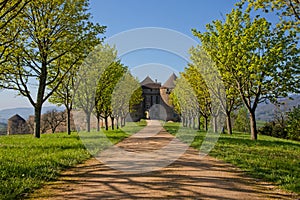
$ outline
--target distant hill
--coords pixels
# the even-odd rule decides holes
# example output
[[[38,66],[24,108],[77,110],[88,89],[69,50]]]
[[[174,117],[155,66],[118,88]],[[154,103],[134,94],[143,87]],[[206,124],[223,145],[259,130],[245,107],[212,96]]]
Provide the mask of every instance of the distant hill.
[[[259,104],[256,110],[256,118],[257,120],[266,121],[272,121],[274,117],[274,112],[275,114],[276,107],[274,104],[270,103],[262,103],[260,104]],[[280,100],[281,103],[285,103],[279,108],[283,111],[289,111],[289,109],[291,109],[295,106],[299,105],[300,103],[300,95],[295,95],[291,96],[293,99],[294,100],[287,99],[289,98],[284,98]]]
[[[19,115],[26,120],[27,120],[29,116],[34,114],[34,109],[32,108],[15,108],[11,109],[6,109],[0,110],[0,123],[2,123],[7,124],[7,120],[14,115],[17,114]],[[42,112],[42,114],[45,113],[50,110],[55,109],[59,111],[63,111],[64,109],[64,107],[50,106],[46,106],[48,107],[43,107]]]

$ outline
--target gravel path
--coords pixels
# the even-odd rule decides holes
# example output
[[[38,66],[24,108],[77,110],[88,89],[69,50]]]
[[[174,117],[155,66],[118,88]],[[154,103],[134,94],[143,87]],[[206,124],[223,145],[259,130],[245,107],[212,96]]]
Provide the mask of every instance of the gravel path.
[[[147,127],[138,133],[124,140],[115,146],[103,152],[96,158],[91,159],[63,173],[58,181],[49,184],[34,193],[30,198],[35,199],[87,199],[91,200],[96,199],[218,199],[222,200],[245,199],[297,199],[297,197],[279,190],[270,184],[249,177],[233,166],[208,156],[200,158],[197,150],[189,148],[164,130],[157,121],[150,121]],[[176,158],[176,153],[182,150],[187,149],[184,154],[173,162],[171,161]]]

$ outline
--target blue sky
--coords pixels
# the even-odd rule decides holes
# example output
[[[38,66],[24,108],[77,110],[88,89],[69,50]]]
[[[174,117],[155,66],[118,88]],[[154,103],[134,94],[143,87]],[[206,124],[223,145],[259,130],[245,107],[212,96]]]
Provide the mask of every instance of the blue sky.
[[[93,21],[108,27],[104,36],[108,39],[116,34],[133,29],[147,27],[157,27],[166,29],[175,33],[182,34],[190,38],[196,42],[199,41],[191,34],[191,29],[194,28],[201,31],[205,31],[205,25],[213,20],[220,19],[231,11],[237,1],[219,0],[90,0],[90,11],[93,16]],[[129,67],[134,75],[141,79],[148,75],[161,82],[164,82],[172,72],[178,73],[186,66],[187,60],[169,51],[148,48],[146,49],[140,49],[136,51],[132,51],[120,57],[123,63]],[[31,107],[27,99],[16,95],[17,93],[10,91],[0,91],[0,109],[19,107]],[[174,44],[180,48],[184,45],[175,39]],[[149,38],[147,34],[140,37]],[[47,102],[45,105],[49,105]]]

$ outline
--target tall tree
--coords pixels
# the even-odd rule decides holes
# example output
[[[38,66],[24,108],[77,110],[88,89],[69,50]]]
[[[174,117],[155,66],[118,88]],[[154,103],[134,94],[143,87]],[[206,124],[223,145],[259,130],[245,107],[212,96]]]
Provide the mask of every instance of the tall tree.
[[[59,106],[64,105],[66,109],[66,114],[67,114],[66,118],[67,124],[66,122],[67,130],[67,134],[70,135],[72,130],[71,129],[71,112],[73,108],[74,98],[74,96],[76,91],[76,87],[75,82],[77,77],[76,71],[77,73],[78,67],[74,67],[67,73],[64,79],[64,80],[53,94],[49,99],[49,103],[50,102]]]
[[[198,127],[200,130],[200,116],[204,117],[205,121],[205,126],[206,132],[208,129],[208,118],[210,117],[211,113],[211,99],[209,91],[204,79],[203,78],[200,72],[195,65],[189,64],[189,67],[186,67],[183,73],[181,73],[182,77],[184,77],[188,82],[192,88],[197,98],[198,108],[197,112],[195,113],[197,118],[198,123]]]
[[[111,103],[112,109],[112,116],[116,117],[117,123],[117,129],[119,125],[119,118],[121,121],[121,126],[125,125],[125,119],[128,113],[134,111],[134,105],[135,105],[139,104],[142,100],[142,89],[140,86],[139,81],[135,78],[128,72],[126,72],[121,78],[118,82],[114,88],[112,95]]]
[[[72,67],[64,65],[62,61],[77,49],[78,45],[82,44],[92,36],[97,35],[104,32],[104,27],[97,24],[95,25],[90,22],[90,14],[87,12],[88,4],[87,0],[36,0],[30,2],[21,12],[15,20],[20,27],[20,34],[22,37],[18,42],[14,44],[14,58],[8,66],[15,66],[14,70],[4,76],[0,83],[4,88],[16,90],[22,95],[26,97],[35,109],[35,129],[34,134],[36,138],[40,138],[40,129],[41,111],[43,103],[53,94],[65,77],[65,76]]]
[[[276,100],[277,97],[286,96],[290,92],[299,92],[299,58],[299,50],[297,47],[297,41],[294,33],[287,34],[282,30],[272,30],[271,25],[265,18],[261,18],[257,15],[252,21],[249,13],[243,13],[240,9],[235,9],[229,14],[227,14],[225,23],[219,20],[207,25],[207,31],[203,33],[194,30],[193,33],[201,40],[203,47],[212,60],[213,60],[220,71],[223,78],[231,82],[238,90],[241,98],[244,104],[250,113],[251,133],[251,139],[257,140],[257,133],[255,113],[258,103],[267,99]]]
[[[180,111],[181,116],[183,124],[183,126],[187,126],[191,127],[192,121],[193,116],[196,116],[199,110],[199,106],[198,102],[197,97],[192,87],[187,80],[183,77],[179,77],[175,82],[176,84],[175,88],[171,91],[170,99],[172,103],[175,108],[175,110]]]
[[[115,115],[113,115],[112,102],[112,95],[115,88],[117,84],[120,80],[121,78],[127,70],[127,67],[120,63],[120,61],[115,61],[109,65],[101,75],[99,80],[98,82],[95,99],[95,109],[96,115],[99,121],[98,115],[99,116],[105,119],[105,127],[107,131],[108,129],[108,117],[111,117],[112,125],[112,129],[114,129],[114,121]]]
[[[95,100],[97,95],[98,85],[100,79],[105,70],[113,63],[114,63],[117,57],[117,52],[114,47],[109,47],[111,46],[107,45],[100,45],[96,46],[92,53],[90,53],[84,61],[82,65],[80,66],[75,84],[76,89],[74,101],[75,107],[84,111],[86,119],[86,130],[90,133],[90,123],[91,115],[95,108],[96,104]],[[96,112],[97,119],[100,119],[100,113],[98,116]]]
[[[99,38],[93,36],[88,39],[84,43],[77,46],[76,51],[72,52],[69,57],[66,57],[63,61],[61,58],[61,65],[65,66],[69,70],[65,75],[64,79],[49,99],[49,102],[56,104],[59,106],[64,105],[66,109],[67,117],[67,124],[66,122],[68,136],[71,134],[71,112],[73,108],[74,101],[74,97],[77,90],[78,84],[75,84],[77,79],[79,79],[78,74],[79,68],[82,64],[84,60],[87,56],[87,53],[93,50],[95,45],[99,44]],[[57,87],[54,83],[51,87]],[[62,80],[58,79],[57,81],[59,82]]]
[[[241,103],[237,89],[233,85],[231,80],[226,79],[220,75],[220,71],[215,71],[214,68],[218,69],[217,65],[210,58],[205,51],[201,46],[197,46],[190,49],[191,59],[193,63],[192,64],[196,66],[197,73],[202,74],[203,77],[205,77],[205,82],[207,89],[209,99],[210,98],[217,98],[220,103],[221,109],[222,107],[222,111],[226,116],[226,125],[228,134],[232,134],[231,114],[233,110],[240,106]]]

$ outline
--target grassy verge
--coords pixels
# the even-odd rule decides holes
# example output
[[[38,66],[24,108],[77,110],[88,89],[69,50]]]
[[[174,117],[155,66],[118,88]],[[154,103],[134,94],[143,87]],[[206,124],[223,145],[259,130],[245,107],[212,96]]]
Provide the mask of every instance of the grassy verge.
[[[258,178],[271,182],[280,187],[286,190],[300,194],[300,142],[281,139],[260,135],[258,141],[252,141],[249,136],[251,135],[234,133],[232,136],[222,134],[214,148],[210,153],[210,155],[217,158],[233,164],[252,176]],[[204,132],[198,132],[191,145],[193,148],[199,149],[205,136]],[[180,124],[172,123],[165,124],[165,129],[175,135],[179,125]],[[181,137],[182,141],[188,138]]]
[[[16,199],[21,198],[35,189],[41,187],[44,182],[55,180],[60,172],[62,170],[75,165],[84,161],[91,157],[91,155],[86,149],[79,134],[75,133],[68,135],[65,133],[58,134],[43,134],[40,139],[36,139],[29,135],[0,136],[0,198],[1,199]],[[133,126],[133,123],[128,123],[128,125],[121,130],[109,131],[104,131],[104,133],[111,143],[116,143],[141,129],[141,127],[145,125],[145,122],[137,124],[141,126]],[[99,150],[106,148],[108,144],[103,144]],[[96,136],[100,134],[94,132],[89,135]]]

